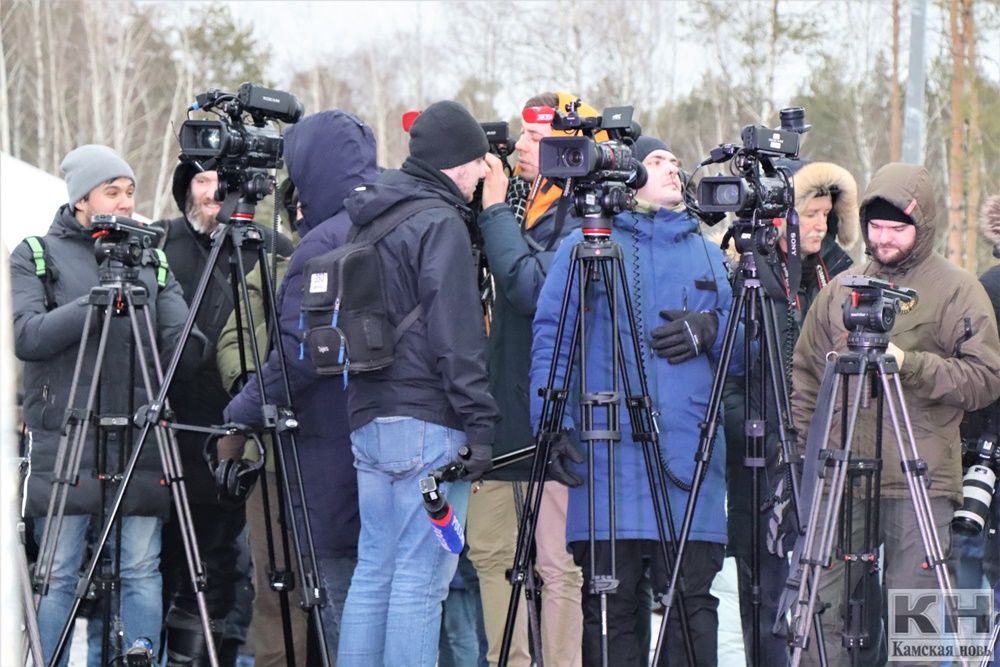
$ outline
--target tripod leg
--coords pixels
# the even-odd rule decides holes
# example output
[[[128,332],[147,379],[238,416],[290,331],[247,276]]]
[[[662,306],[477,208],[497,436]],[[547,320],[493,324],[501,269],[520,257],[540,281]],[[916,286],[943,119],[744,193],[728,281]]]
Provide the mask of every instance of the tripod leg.
[[[892,357],[884,354],[878,365],[879,378],[884,392],[909,494],[911,499],[926,559],[925,566],[935,572],[939,590],[944,598],[947,617],[954,631],[955,640],[961,650],[961,641],[953,586],[947,566],[947,558],[941,543],[935,522],[927,487],[928,482],[926,464],[919,456],[898,373],[894,367],[888,367],[887,363]],[[964,666],[968,664],[968,659],[959,652],[959,662]],[[905,427],[905,441],[900,425],[900,419]],[[888,379],[891,374],[892,382]]]
[[[24,620],[26,628],[26,638],[30,656],[34,666],[39,667],[45,664],[43,654],[34,599],[26,553],[24,548],[25,536],[25,525],[21,520],[17,526],[21,544],[15,551],[24,608]]]
[[[217,655],[204,591],[206,579],[198,547],[177,440],[172,431],[157,427],[154,432],[162,467],[174,505],[186,563],[199,613],[206,651],[211,665],[217,667]],[[156,336],[149,309],[142,307],[143,321],[146,336],[150,346],[152,366],[158,384],[162,385],[162,370],[156,343]],[[147,360],[143,346],[138,344],[137,349],[144,388],[149,399],[154,396],[153,386],[149,371],[150,365]],[[141,342],[142,336],[136,311],[137,307],[130,292],[125,292],[134,339]]]
[[[580,341],[582,318],[580,309],[570,329],[571,335],[562,388],[556,388],[561,352],[566,330],[573,292],[574,280],[578,275],[579,260],[574,249],[574,256],[569,269],[561,306],[551,363],[549,370],[546,388],[542,393],[543,400],[538,430],[535,440],[536,446],[524,504],[518,527],[515,557],[510,576],[511,593],[501,647],[499,665],[506,665],[509,656],[519,602],[529,574],[534,569],[534,543],[546,471],[546,466],[550,453],[552,435],[561,431],[569,387],[571,383],[573,364]]]
[[[846,480],[846,463],[849,459],[852,440],[859,410],[866,387],[865,376],[868,367],[866,359],[862,356],[854,373],[858,378],[854,396],[849,409],[843,410],[842,445],[840,450],[825,449],[821,454],[820,478],[815,486],[811,504],[809,521],[800,556],[800,578],[795,611],[793,615],[790,641],[792,645],[791,666],[798,667],[809,638],[810,626],[816,615],[816,606],[822,569],[829,564]],[[829,497],[826,503],[822,524],[819,523],[820,507],[823,503],[827,478],[829,478]],[[849,382],[843,382],[842,403],[847,406]],[[841,375],[835,377],[833,396],[836,395]],[[827,429],[824,435],[824,442],[828,442],[830,421],[827,421]]]
[[[633,442],[640,443],[649,485],[654,517],[657,525],[660,555],[668,573],[676,567],[675,556],[676,534],[671,507],[659,436],[659,429],[653,412],[639,331],[629,291],[623,287],[628,284],[623,262],[615,260],[629,324],[633,357],[636,361],[637,377],[640,394],[634,394],[622,343],[620,329],[616,330],[618,359],[630,420]],[[693,639],[683,592],[678,591],[678,616],[688,664],[696,664]],[[661,630],[669,621],[665,615]],[[606,284],[612,284],[606,277]],[[605,266],[605,276],[609,272]]]
[[[311,523],[308,513],[308,505],[296,439],[292,430],[284,430],[279,421],[276,425],[273,441],[280,487],[282,487],[288,521],[295,544],[294,554],[297,566],[302,578],[302,603],[312,619],[322,664],[326,667],[332,663],[320,607],[327,605],[326,592],[318,571]],[[285,406],[292,405],[292,395],[283,343],[277,314],[274,310],[275,293],[263,245],[257,245],[258,265],[262,279],[262,293],[266,295],[265,306],[271,305],[266,319],[282,380],[282,399]],[[235,252],[240,278],[239,282],[244,302],[247,306],[248,323],[251,331],[256,331],[241,252]],[[297,516],[287,475],[289,471],[293,472],[297,488],[298,512]],[[255,343],[250,346],[256,368],[263,369],[263,361]],[[268,397],[261,374],[257,373],[257,378],[260,395],[264,404],[268,405]],[[285,442],[290,456],[286,457]],[[303,535],[299,534],[299,519]],[[292,466],[287,465],[290,457]]]

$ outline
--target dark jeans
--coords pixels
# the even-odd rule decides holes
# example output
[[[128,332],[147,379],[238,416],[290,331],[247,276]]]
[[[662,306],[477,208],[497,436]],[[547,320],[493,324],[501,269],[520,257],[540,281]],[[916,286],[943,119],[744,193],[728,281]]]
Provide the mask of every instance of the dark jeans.
[[[649,622],[651,589],[658,600],[666,591],[670,578],[661,557],[659,543],[651,540],[618,540],[616,547],[616,577],[619,582],[617,592],[607,596],[607,623],[609,663],[623,666],[644,666],[648,664],[650,644]],[[683,592],[697,665],[717,665],[718,601],[710,592],[713,580],[722,567],[725,549],[721,544],[697,541],[688,542],[682,570]],[[584,581],[582,592],[584,622],[583,665],[601,665],[601,597],[590,593],[589,584],[593,571],[588,542],[572,542],[570,546],[575,562],[583,569]],[[676,602],[671,611],[660,666],[687,665],[687,660]],[[602,541],[596,544],[596,571],[599,575],[609,573],[610,542]]]
[[[233,608],[239,587],[249,579],[249,573],[237,566],[241,559],[241,548],[239,539],[245,523],[245,512],[243,508],[232,511],[225,511],[216,504],[191,504],[191,513],[199,551],[204,567],[206,582],[205,595],[208,612],[211,619],[224,620]],[[163,527],[163,545],[161,558],[164,588],[164,598],[170,608],[176,608],[193,615],[198,616],[198,609],[184,553],[183,544],[176,516],[172,516],[170,521]]]

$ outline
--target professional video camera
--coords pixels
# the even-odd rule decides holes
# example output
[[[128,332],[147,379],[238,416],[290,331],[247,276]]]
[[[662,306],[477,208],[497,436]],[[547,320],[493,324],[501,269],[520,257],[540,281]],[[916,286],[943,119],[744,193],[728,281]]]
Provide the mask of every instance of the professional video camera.
[[[566,180],[572,193],[574,208],[578,216],[592,218],[609,217],[633,207],[635,203],[634,191],[645,185],[647,175],[642,163],[633,156],[632,145],[639,134],[638,127],[632,121],[633,107],[627,106],[606,108],[601,116],[583,118],[577,113],[581,103],[579,99],[567,104],[566,114],[544,107],[530,107],[524,110],[523,120],[530,123],[551,123],[553,130],[579,131],[583,136],[547,137],[541,140],[539,151],[539,172],[545,177]],[[600,131],[606,132],[610,140],[597,142],[593,135]]]
[[[141,265],[147,250],[156,247],[164,231],[158,227],[145,225],[126,217],[111,215],[95,215],[91,219],[92,236],[95,240],[94,252],[99,263],[108,260],[118,262],[128,267],[137,267]]]
[[[709,156],[698,167],[730,161],[731,176],[711,176],[702,178],[698,184],[697,201],[688,201],[688,205],[708,224],[715,224],[723,218],[725,213],[733,213],[740,219],[763,221],[785,216],[795,202],[788,172],[774,164],[774,158],[796,158],[799,151],[799,135],[810,128],[804,124],[805,112],[801,106],[780,110],[781,127],[777,129],[751,125],[744,127],[741,133],[742,145],[722,144],[711,151]]]
[[[188,111],[214,112],[220,120],[185,120],[180,130],[181,161],[195,164],[204,169],[218,171],[220,192],[217,198],[222,200],[228,192],[238,192],[252,201],[260,201],[274,190],[274,182],[268,171],[282,167],[283,138],[277,130],[266,125],[270,120],[295,124],[303,115],[303,106],[292,93],[265,88],[248,82],[242,84],[236,94],[212,89],[198,95]]]

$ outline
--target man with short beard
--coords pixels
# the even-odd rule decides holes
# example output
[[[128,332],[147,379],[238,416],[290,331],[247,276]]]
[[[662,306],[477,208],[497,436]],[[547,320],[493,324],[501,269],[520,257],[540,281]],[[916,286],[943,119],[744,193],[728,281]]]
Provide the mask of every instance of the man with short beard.
[[[945,555],[950,550],[950,519],[963,498],[959,425],[965,412],[980,409],[1000,396],[1000,348],[994,311],[984,287],[974,277],[933,250],[944,219],[938,218],[928,171],[922,166],[894,163],[882,167],[874,176],[860,202],[860,219],[870,260],[859,273],[916,290],[920,299],[905,306],[895,319],[887,352],[895,357],[918,452],[927,465],[926,479],[932,517]],[[883,442],[878,534],[873,540],[884,547],[883,578],[886,589],[938,589],[935,571],[924,567],[925,553],[888,414],[881,425]],[[827,353],[847,351],[847,331],[843,323],[842,306],[852,291],[839,276],[820,292],[806,317],[793,357],[792,414],[800,435],[807,432],[816,404]],[[837,560],[822,574],[819,598],[830,605],[821,616],[829,665],[849,665],[851,657],[842,644],[843,616],[846,611],[843,561]],[[876,400],[858,412],[852,443],[852,458],[873,458],[876,435]],[[862,544],[865,502],[854,502],[852,545]],[[834,402],[829,443],[841,442],[842,409],[839,400]],[[814,644],[805,655],[806,664],[817,664]],[[967,339],[967,324],[972,333]]]
[[[206,601],[211,619],[222,622],[233,607],[238,587],[248,580],[248,573],[238,571],[236,565],[241,547],[237,539],[246,523],[244,509],[226,510],[217,501],[215,482],[202,457],[205,435],[179,430],[178,437],[196,534],[206,573]],[[218,338],[234,307],[230,268],[232,248],[228,243],[223,246],[196,317],[197,328],[207,339],[197,372],[188,377],[176,379],[170,389],[169,398],[178,423],[202,426],[221,424],[229,396],[223,386],[215,360]],[[195,165],[180,163],[174,172],[173,197],[184,216],[160,223],[166,230],[163,249],[183,291],[185,301],[190,305],[209,257],[221,204],[215,198],[218,187],[218,177],[216,171],[200,171]],[[166,617],[168,656],[168,665],[208,665],[202,630],[181,547],[176,518],[164,526],[162,565],[165,600],[171,604]],[[215,644],[220,652],[220,664],[233,664],[238,642],[231,639],[245,635],[245,627],[231,633],[220,622],[218,626],[225,636]],[[257,250],[243,247],[243,269],[248,273],[257,263]],[[292,243],[280,234],[277,239],[277,252],[283,256],[291,255]],[[258,225],[268,251],[272,249],[272,232]]]

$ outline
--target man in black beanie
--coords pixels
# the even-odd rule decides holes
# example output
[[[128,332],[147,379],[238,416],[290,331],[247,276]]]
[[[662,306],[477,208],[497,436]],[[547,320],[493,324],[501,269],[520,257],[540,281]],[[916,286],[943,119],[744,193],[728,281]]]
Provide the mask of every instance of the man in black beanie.
[[[419,483],[431,471],[456,459],[463,445],[469,449],[463,460],[467,473],[462,481],[440,484],[459,522],[464,523],[471,484],[490,468],[497,407],[487,388],[485,331],[468,228],[472,214],[468,206],[479,181],[486,176],[487,139],[476,120],[458,103],[443,100],[428,107],[415,121],[410,132],[410,152],[401,169],[382,172],[374,184],[359,187],[344,202],[354,224],[355,241],[372,241],[381,263],[389,322],[397,330],[394,361],[385,369],[349,376],[348,409],[357,476],[361,530],[356,567],[343,614],[337,660],[339,667],[378,665],[435,665],[442,604],[457,566],[458,556],[440,547],[424,511]]]

